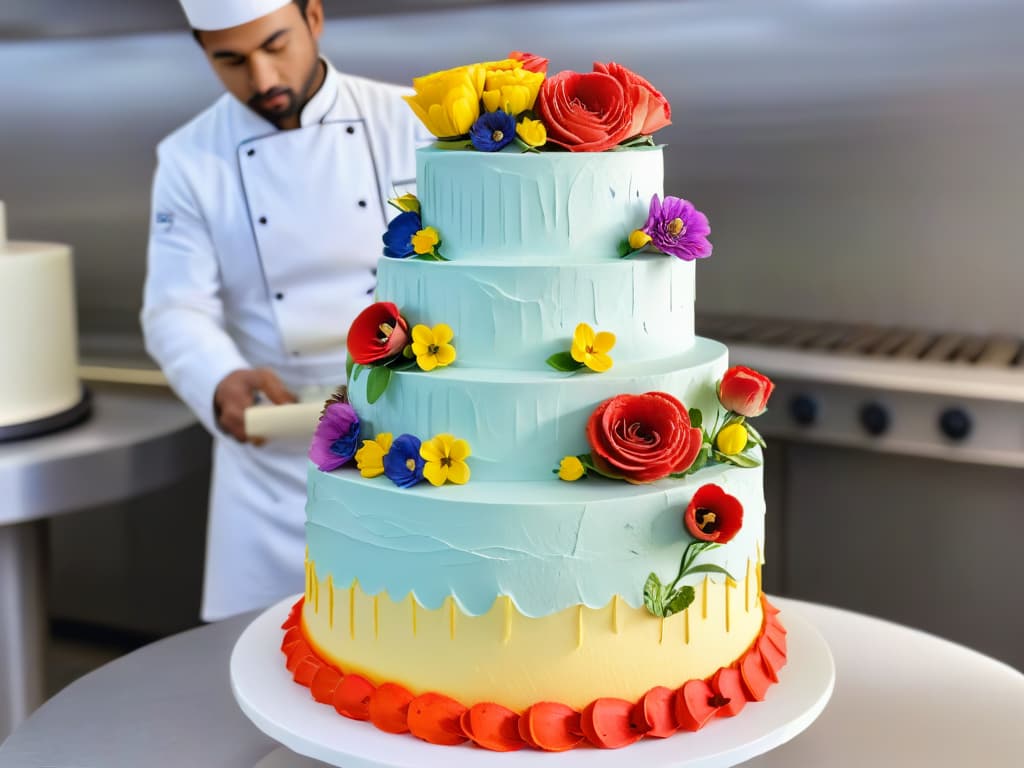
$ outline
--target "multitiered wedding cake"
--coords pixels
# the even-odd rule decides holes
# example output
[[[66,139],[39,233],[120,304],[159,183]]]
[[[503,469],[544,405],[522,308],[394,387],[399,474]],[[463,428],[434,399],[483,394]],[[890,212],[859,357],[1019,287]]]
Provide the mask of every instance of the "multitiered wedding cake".
[[[52,243],[7,241],[4,204],[0,201],[0,372],[0,440],[27,437],[67,425],[83,417],[87,406],[78,376],[77,333],[71,253],[69,246]]]
[[[765,545],[760,436],[749,420],[764,411],[773,384],[754,370],[728,366],[725,346],[693,335],[695,261],[711,255],[709,220],[687,200],[664,195],[662,150],[650,136],[670,122],[670,105],[648,81],[618,64],[596,64],[593,72],[547,74],[547,60],[516,52],[507,60],[470,65],[416,79],[409,103],[439,141],[418,151],[417,192],[391,201],[400,210],[385,232],[376,301],[355,320],[348,335],[349,385],[326,404],[310,448],[306,591],[285,622],[282,647],[295,680],[341,715],[441,745],[473,743],[491,750],[609,748],[698,729],[764,698],[786,659],[786,633],[761,590]]]

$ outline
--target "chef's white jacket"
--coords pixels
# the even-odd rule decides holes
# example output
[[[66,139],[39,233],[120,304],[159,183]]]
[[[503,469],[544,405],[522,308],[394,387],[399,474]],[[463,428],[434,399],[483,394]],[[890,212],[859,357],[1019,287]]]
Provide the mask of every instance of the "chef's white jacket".
[[[426,139],[410,108],[399,98],[407,89],[339,73],[328,63],[324,84],[302,110],[299,129],[281,131],[228,94],[158,145],[142,322],[147,348],[179,395],[215,437],[202,614],[205,621],[264,606],[303,589],[305,475],[308,440],[293,443],[241,444],[217,428],[212,402],[216,385],[233,370],[265,366],[274,370],[293,391],[344,384],[345,334],[354,316],[372,300],[376,267],[389,214],[387,199],[413,189],[416,145]]]

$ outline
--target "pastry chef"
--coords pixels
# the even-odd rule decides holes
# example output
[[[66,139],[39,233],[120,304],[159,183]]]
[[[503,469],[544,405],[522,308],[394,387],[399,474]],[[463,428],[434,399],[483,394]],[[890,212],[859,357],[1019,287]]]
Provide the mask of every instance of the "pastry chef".
[[[303,589],[305,476],[307,443],[256,445],[245,433],[243,410],[260,398],[283,404],[310,387],[331,388],[345,382],[345,333],[355,315],[370,302],[389,209],[387,199],[410,189],[415,176],[414,146],[424,140],[411,109],[400,98],[406,89],[340,73],[317,50],[325,19],[321,0],[180,0],[198,43],[228,93],[159,144],[153,189],[147,273],[141,317],[147,348],[176,391],[215,438],[201,617],[208,621],[264,606]]]

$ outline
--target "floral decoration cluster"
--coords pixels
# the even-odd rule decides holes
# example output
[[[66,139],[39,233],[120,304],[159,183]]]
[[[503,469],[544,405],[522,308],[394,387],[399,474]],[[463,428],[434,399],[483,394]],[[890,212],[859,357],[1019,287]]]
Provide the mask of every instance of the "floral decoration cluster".
[[[546,362],[550,367],[562,372],[575,372],[585,369],[600,373],[608,370],[613,366],[613,361],[609,354],[616,342],[615,334],[608,332],[595,332],[591,326],[585,323],[581,323],[575,328],[570,351],[557,353],[549,357]]]
[[[645,583],[643,593],[645,607],[654,616],[667,617],[685,610],[695,600],[695,589],[688,585],[679,586],[679,582],[685,577],[698,574],[716,573],[732,578],[728,571],[720,566],[708,563],[697,564],[696,560],[702,554],[732,540],[742,527],[743,507],[739,500],[714,484],[707,484],[700,487],[691,499],[683,514],[684,527],[694,539],[684,551],[676,577],[668,584],[663,583],[656,573],[651,572]]]
[[[664,96],[643,77],[616,63],[595,63],[592,72],[582,73],[567,70],[547,76],[549,59],[515,50],[506,59],[466,65],[416,78],[413,82],[414,94],[404,97],[424,125],[439,140],[438,147],[452,149],[473,149],[486,152],[500,151],[515,141],[523,151],[547,151],[560,149],[583,152],[595,152],[642,144],[652,144],[651,134],[671,123],[671,108]]]
[[[431,226],[423,226],[419,199],[410,193],[396,198],[389,199],[389,203],[401,212],[390,221],[382,238],[384,245],[383,254],[387,257],[397,259],[413,258],[418,260],[439,261],[448,261],[440,252],[441,236],[437,229]]]
[[[410,488],[425,479],[433,486],[440,486],[446,483],[463,484],[469,481],[471,472],[467,460],[471,454],[470,445],[465,441],[445,432],[425,441],[411,434],[403,434],[395,438],[392,433],[378,433],[371,439],[363,438],[360,419],[342,389],[326,403],[315,431],[308,455],[321,471],[333,471],[354,460],[357,468],[363,477],[372,478],[384,475],[400,488]]]
[[[647,483],[666,478],[683,478],[711,463],[727,463],[742,467],[757,467],[760,461],[753,455],[754,447],[765,447],[764,439],[747,420],[764,412],[774,384],[764,375],[743,366],[734,366],[727,371],[717,386],[718,398],[726,412],[717,414],[711,431],[703,429],[703,413],[697,409],[689,409],[673,395],[663,392],[617,395],[601,403],[588,420],[586,434],[591,449],[589,453],[564,457],[555,472],[560,479],[571,482],[593,474],[634,483]]]
[[[376,302],[362,311],[351,324],[347,340],[349,362],[348,379],[353,383],[358,380],[364,368],[370,368],[367,383],[367,401],[374,404],[385,392],[395,371],[417,367],[426,372],[451,364],[456,358],[456,349],[451,343],[455,335],[449,325],[442,323],[431,326],[419,324],[412,327],[393,302]]]

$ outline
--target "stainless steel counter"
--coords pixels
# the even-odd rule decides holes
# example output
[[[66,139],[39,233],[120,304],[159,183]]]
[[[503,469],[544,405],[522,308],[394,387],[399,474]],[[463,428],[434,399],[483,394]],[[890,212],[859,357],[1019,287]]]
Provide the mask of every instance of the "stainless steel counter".
[[[170,484],[209,463],[209,439],[189,410],[164,388],[93,385],[93,412],[88,420],[70,429],[28,440],[0,444],[0,740],[43,701],[43,653],[46,641],[46,612],[43,570],[45,559],[45,519],[126,499]]]

